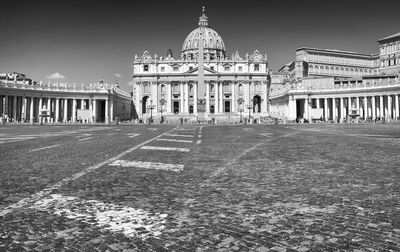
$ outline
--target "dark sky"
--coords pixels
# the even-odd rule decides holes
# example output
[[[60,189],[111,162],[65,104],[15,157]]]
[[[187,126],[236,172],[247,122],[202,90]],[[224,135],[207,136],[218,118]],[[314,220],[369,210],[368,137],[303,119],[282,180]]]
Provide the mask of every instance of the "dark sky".
[[[150,0],[132,1],[82,1],[68,0],[38,1],[3,0],[1,4],[0,19],[0,72],[23,72],[35,80],[47,82],[47,77],[57,72],[66,77],[63,82],[91,83],[96,82],[101,78],[110,83],[118,81],[125,90],[131,78],[132,68],[131,63],[135,53],[140,55],[147,49],[153,55],[165,56],[168,48],[172,49],[175,56],[179,55],[184,38],[198,26],[198,18],[201,13],[201,6],[205,5],[210,27],[217,31],[223,39],[229,56],[237,50],[244,56],[246,52],[252,53],[256,48],[262,53],[268,53],[270,69],[277,70],[284,64],[292,60],[295,55],[295,49],[304,46],[345,50],[367,53],[378,53],[377,39],[400,32],[400,1],[358,1],[344,0],[295,1],[251,0],[233,1],[217,0],[211,1],[175,0],[163,1]]]

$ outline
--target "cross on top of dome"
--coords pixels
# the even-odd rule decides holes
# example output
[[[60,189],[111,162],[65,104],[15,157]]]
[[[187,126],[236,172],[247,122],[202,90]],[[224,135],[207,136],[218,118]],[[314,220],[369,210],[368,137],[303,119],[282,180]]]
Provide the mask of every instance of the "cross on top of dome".
[[[202,14],[199,19],[199,27],[208,27],[208,18],[205,14],[205,8],[203,5],[202,10]]]

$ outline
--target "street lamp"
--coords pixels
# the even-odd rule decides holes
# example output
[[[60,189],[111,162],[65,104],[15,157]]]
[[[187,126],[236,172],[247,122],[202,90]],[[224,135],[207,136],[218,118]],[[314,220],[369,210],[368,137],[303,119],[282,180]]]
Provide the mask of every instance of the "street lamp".
[[[152,104],[152,100],[150,100],[150,105],[147,106],[148,110],[149,108],[151,112],[151,116],[150,119],[149,124],[152,123],[152,111],[155,107],[156,106]]]
[[[243,122],[242,117],[242,113],[244,110],[242,107],[243,102],[244,104],[244,100],[241,98],[238,99],[239,107],[238,111],[240,114],[240,123],[241,123]]]
[[[249,110],[249,113],[248,122],[250,122],[251,110],[252,108],[253,110],[253,105],[251,104],[249,104],[245,107]],[[253,102],[253,99],[251,99],[251,103]]]
[[[161,100],[160,98],[161,110],[160,108],[161,118],[161,124],[164,120],[162,113],[166,110],[164,110],[164,105],[165,105],[167,101],[163,98]]]

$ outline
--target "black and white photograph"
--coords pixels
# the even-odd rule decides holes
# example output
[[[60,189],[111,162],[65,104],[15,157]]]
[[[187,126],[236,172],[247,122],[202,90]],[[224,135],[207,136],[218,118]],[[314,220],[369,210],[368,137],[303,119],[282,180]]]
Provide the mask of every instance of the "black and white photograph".
[[[2,0],[0,11],[0,252],[101,251],[139,252],[158,251],[228,252],[237,251],[274,252],[338,251],[365,252],[400,252],[400,1],[250,0],[246,1],[210,0],[131,1],[123,0]]]

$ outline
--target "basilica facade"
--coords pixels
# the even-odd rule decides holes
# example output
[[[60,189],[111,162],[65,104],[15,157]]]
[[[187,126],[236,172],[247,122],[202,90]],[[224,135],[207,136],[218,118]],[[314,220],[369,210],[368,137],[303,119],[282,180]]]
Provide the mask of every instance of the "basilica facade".
[[[199,19],[198,27],[188,34],[183,43],[181,54],[176,58],[170,53],[165,57],[152,56],[147,50],[140,56],[135,56],[133,64],[133,97],[137,119],[166,115],[170,119],[175,117],[196,118],[202,117],[206,118],[214,117],[222,119],[227,116],[232,120],[243,114],[253,116],[267,115],[268,107],[268,100],[270,80],[267,57],[256,50],[252,53],[241,57],[237,51],[229,57],[226,52],[225,43],[219,34],[209,26],[207,17],[203,11]]]

